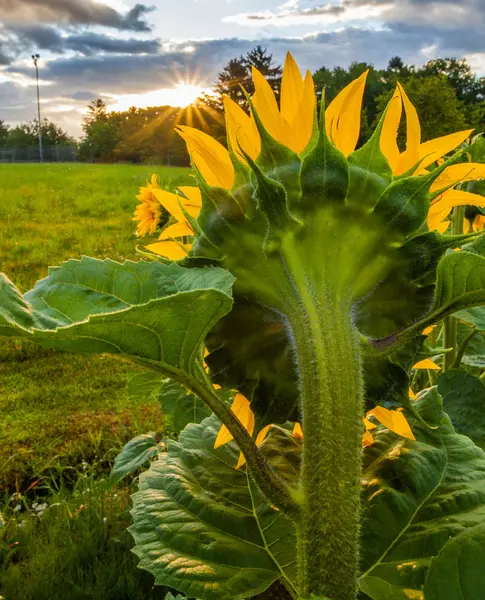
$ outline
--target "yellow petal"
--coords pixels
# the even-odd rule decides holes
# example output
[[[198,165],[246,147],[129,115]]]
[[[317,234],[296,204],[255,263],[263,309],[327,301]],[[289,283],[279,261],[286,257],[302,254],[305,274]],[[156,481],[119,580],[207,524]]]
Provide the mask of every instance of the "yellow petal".
[[[237,394],[234,399],[231,408],[232,411],[251,436],[253,434],[255,421],[253,412],[251,410],[249,401],[241,394]],[[225,425],[222,425],[215,442],[214,449],[215,449],[230,442],[234,438]]]
[[[431,191],[437,191],[462,182],[470,181],[485,178],[485,164],[477,163],[462,163],[449,166],[443,171],[433,183],[431,187]]]
[[[407,421],[403,413],[399,411],[395,411],[387,409],[381,406],[377,406],[367,414],[372,415],[383,425],[388,429],[399,435],[408,439],[415,440],[415,438]]]
[[[430,334],[437,326],[438,325],[432,325],[428,327],[427,327],[422,331],[422,335],[426,335],[426,336]]]
[[[473,129],[455,133],[430,140],[420,145],[419,152],[419,160],[423,159],[420,164],[420,168],[424,168],[437,161],[450,152],[455,149],[468,138],[473,131]]]
[[[244,150],[254,161],[259,154],[261,149],[261,143],[258,131],[253,119],[248,116],[240,106],[228,97],[223,97],[227,134],[234,151],[240,160],[246,161],[240,149]]]
[[[259,447],[262,444],[266,437],[271,427],[271,425],[267,425],[259,432],[256,438],[255,444]]]
[[[152,252],[158,255],[162,256],[171,260],[180,260],[186,257],[187,253],[191,248],[190,244],[183,245],[176,242],[170,241],[162,241],[147,245],[146,248]]]
[[[193,235],[193,231],[191,227],[186,223],[182,222],[178,222],[166,228],[162,233],[159,238],[159,240],[166,240],[179,237],[185,236],[189,236]]]
[[[337,148],[346,156],[355,150],[360,134],[360,127],[363,95],[368,71],[367,71],[344,88],[329,105],[325,112],[326,130],[329,137]]]
[[[409,389],[409,393],[408,394],[410,399],[414,399],[413,400],[417,398],[417,396],[410,387]]]
[[[406,116],[406,126],[407,132],[406,151],[402,153],[395,174],[400,174],[404,173],[413,167],[419,161],[419,153],[421,141],[421,131],[419,119],[415,108],[409,99],[403,87],[398,82],[398,88],[401,95]]]
[[[481,231],[485,226],[485,216],[483,215],[477,215],[474,220],[472,226],[473,231],[476,232]]]
[[[255,93],[252,100],[255,108],[264,126],[271,136],[281,143],[287,145],[289,144],[288,124],[282,117],[279,111],[275,96],[271,87],[259,70],[253,67],[252,71],[252,75],[255,88]]]
[[[301,104],[303,97],[305,84],[298,67],[292,55],[288,52],[286,58],[282,77],[281,90],[281,114],[286,121],[291,125],[301,110]]]
[[[183,204],[189,204],[194,206],[201,207],[202,203],[202,199],[200,190],[198,187],[188,186],[179,186],[178,188],[184,195],[189,200]]]
[[[368,431],[377,428],[377,426],[366,418],[364,416],[363,422],[364,420],[365,429]]]
[[[430,359],[428,358],[423,360],[422,360],[413,365],[412,369],[420,369],[435,370],[439,370],[442,368],[435,363]]]
[[[369,431],[365,431],[363,435],[363,436],[362,440],[364,447],[368,447],[372,445],[374,442],[375,441],[373,436],[372,435]]]
[[[308,145],[311,139],[313,134],[316,115],[316,100],[315,87],[311,73],[307,71],[304,82],[304,88],[299,110],[296,117],[292,122],[290,128],[290,134],[293,141],[290,147],[298,154],[302,153]]]
[[[444,234],[448,229],[450,225],[450,221],[446,220],[442,221],[443,222],[437,223],[434,227],[430,227],[429,226],[430,230],[435,230],[442,234]]]
[[[432,205],[429,212],[432,214],[439,211],[451,210],[454,206],[472,206],[485,207],[485,197],[469,192],[454,189],[450,189],[437,198]]]
[[[392,98],[387,108],[381,133],[380,144],[381,150],[386,157],[393,172],[397,170],[400,159],[400,151],[397,142],[398,131],[402,113],[402,98],[398,87],[396,88]]]
[[[236,465],[236,470],[240,469],[246,462],[246,460],[242,452],[240,452],[237,464]]]
[[[212,186],[221,187],[227,189],[231,189],[234,182],[234,169],[227,149],[213,138],[207,134],[194,128],[186,126],[178,126],[177,130],[186,143],[188,151],[191,156],[193,162],[207,183]]]
[[[161,189],[153,190],[153,194],[160,203],[178,222],[185,222],[186,219],[180,206],[182,198],[178,195]]]
[[[293,430],[293,433],[292,433],[294,437],[299,439],[303,439],[303,431],[300,423],[295,423]]]

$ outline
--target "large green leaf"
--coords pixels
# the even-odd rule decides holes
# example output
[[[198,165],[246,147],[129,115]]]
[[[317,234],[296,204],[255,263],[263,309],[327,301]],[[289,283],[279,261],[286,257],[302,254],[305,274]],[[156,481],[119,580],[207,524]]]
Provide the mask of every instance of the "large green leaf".
[[[424,600],[479,600],[484,597],[485,587],[485,523],[464,531],[456,537],[449,540],[436,558],[432,560],[424,590]]]
[[[115,459],[113,467],[110,474],[110,483],[116,483],[121,480],[126,476],[134,472],[144,465],[152,458],[165,449],[165,444],[160,441],[160,436],[153,432],[142,434],[131,439],[122,449]]]
[[[232,303],[230,292],[233,278],[228,272],[218,268],[185,269],[176,264],[167,265],[157,262],[125,262],[121,264],[110,260],[102,261],[85,257],[80,260],[70,260],[60,267],[51,269],[48,277],[42,280],[23,298],[20,293],[4,275],[0,279],[0,334],[25,337],[54,348],[78,352],[122,354],[170,370],[176,369],[192,374],[200,356],[202,342],[214,323],[230,310]]]
[[[366,450],[363,478],[363,492],[365,515],[363,531],[363,574],[360,580],[361,590],[374,600],[387,600],[420,598],[431,561],[438,556],[449,539],[454,537],[459,544],[459,534],[485,522],[485,453],[468,438],[455,432],[448,417],[441,409],[441,398],[433,387],[419,399],[417,406],[423,418],[431,425],[439,425],[439,429],[431,429],[409,418],[417,441],[405,440],[382,428],[377,429],[375,444]]]
[[[140,478],[140,490],[133,496],[134,506],[132,512],[134,523],[130,530],[136,541],[134,551],[140,559],[140,567],[151,572],[157,584],[175,588],[190,597],[197,596],[209,600],[232,600],[247,598],[263,591],[279,578],[294,589],[296,574],[295,540],[293,526],[281,512],[271,507],[249,478],[246,469],[234,470],[239,451],[232,443],[216,450],[212,447],[221,424],[213,415],[198,425],[190,425],[182,432],[179,442],[170,442],[167,453],[160,456]]]
[[[437,382],[438,390],[443,399],[444,409],[450,418],[453,425],[458,432],[468,436],[478,445],[485,449],[485,384],[481,379],[470,373],[456,369],[450,369],[438,377]]]

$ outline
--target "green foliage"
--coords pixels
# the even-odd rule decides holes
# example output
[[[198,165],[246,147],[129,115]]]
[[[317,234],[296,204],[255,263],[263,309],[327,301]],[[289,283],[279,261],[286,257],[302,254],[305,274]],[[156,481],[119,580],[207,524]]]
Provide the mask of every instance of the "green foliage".
[[[454,600],[458,598],[465,600],[475,600],[480,597],[485,587],[485,573],[483,569],[483,565],[485,558],[485,523],[465,530],[446,544],[438,556],[432,560],[424,590],[425,600]]]
[[[116,483],[128,475],[136,471],[164,449],[164,444],[160,443],[159,436],[155,433],[147,433],[132,438],[123,448],[116,458],[110,474],[110,482]]]
[[[482,525],[485,512],[485,453],[468,438],[455,432],[446,414],[441,412],[440,399],[434,387],[421,397],[417,406],[424,420],[439,429],[432,429],[414,421],[413,426],[416,442],[405,440],[383,429],[377,431],[375,444],[366,450],[363,475],[364,508],[365,514],[363,533],[363,574],[359,580],[361,589],[373,600],[389,600],[409,598],[413,592],[416,596],[425,586],[425,593],[435,585],[436,577],[429,565],[440,564],[440,556],[455,555],[467,547],[467,532],[472,535],[476,526]],[[459,562],[459,580],[464,577],[467,567]],[[440,590],[445,593],[442,582],[438,583]]]
[[[87,470],[73,482],[73,489],[49,487],[49,482],[43,481],[36,495],[35,491],[22,496],[20,512],[13,511],[13,503],[4,508],[5,527],[0,530],[0,594],[10,600],[107,600],[162,600],[167,592],[167,588],[154,588],[151,576],[137,568],[137,559],[130,551],[133,541],[126,529],[130,522],[130,516],[128,512],[130,488],[119,487],[114,491],[108,491],[104,481],[93,479]]]
[[[168,452],[160,455],[140,478],[140,491],[133,496],[134,506],[132,512],[134,523],[130,530],[136,541],[135,552],[140,559],[140,566],[153,574],[157,584],[173,587],[190,596],[200,596],[209,600],[243,599],[263,591],[274,581],[281,579],[290,589],[294,588],[296,576],[293,524],[279,511],[275,510],[261,494],[245,469],[235,470],[238,454],[238,448],[232,443],[214,451],[213,445],[221,424],[214,416],[197,425],[190,425],[182,432],[179,442],[169,442]]]
[[[19,146],[37,146],[39,143],[39,127],[37,119],[33,121],[21,124],[9,130],[7,134],[4,138],[4,144],[5,148]],[[43,143],[47,146],[75,145],[75,140],[70,136],[58,125],[44,117],[41,124],[41,131]],[[4,125],[2,131],[5,131]],[[3,137],[0,132],[0,138]]]
[[[450,369],[438,377],[437,381],[438,391],[443,398],[444,408],[456,430],[472,439],[481,448],[485,449],[485,384],[479,377],[458,369]]]

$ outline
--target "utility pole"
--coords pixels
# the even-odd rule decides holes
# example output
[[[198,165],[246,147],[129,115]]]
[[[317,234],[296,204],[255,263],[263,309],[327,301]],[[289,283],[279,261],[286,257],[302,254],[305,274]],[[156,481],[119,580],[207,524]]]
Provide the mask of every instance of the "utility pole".
[[[40,162],[43,163],[43,148],[42,139],[41,122],[40,103],[39,80],[38,61],[40,58],[40,54],[32,55],[33,62],[35,66],[36,70],[37,95],[38,124],[39,148],[39,152]]]

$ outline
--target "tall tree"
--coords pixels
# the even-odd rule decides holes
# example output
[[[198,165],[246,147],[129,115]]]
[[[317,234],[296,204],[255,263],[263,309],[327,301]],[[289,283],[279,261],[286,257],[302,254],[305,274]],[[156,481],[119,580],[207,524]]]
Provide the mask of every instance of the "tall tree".
[[[252,67],[257,68],[265,77],[269,82],[274,91],[278,94],[281,82],[282,66],[274,63],[273,55],[269,53],[267,49],[258,45],[243,56],[232,59],[227,63],[219,75],[215,87],[216,96],[212,100],[212,108],[216,110],[222,110],[222,96],[227,95],[242,107],[247,110],[248,104],[244,93],[241,88],[241,85],[251,96],[254,92],[254,87],[252,79]]]

